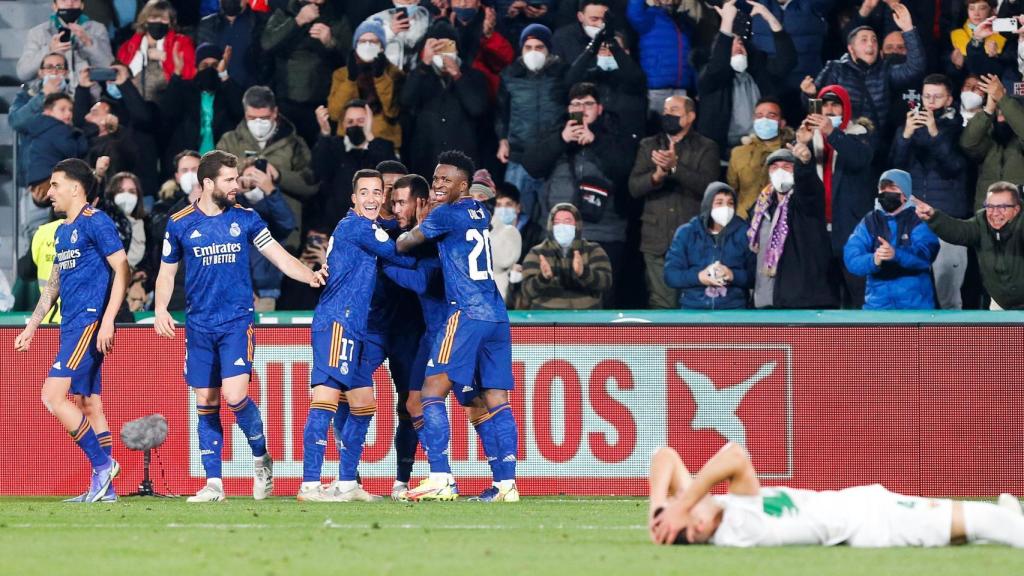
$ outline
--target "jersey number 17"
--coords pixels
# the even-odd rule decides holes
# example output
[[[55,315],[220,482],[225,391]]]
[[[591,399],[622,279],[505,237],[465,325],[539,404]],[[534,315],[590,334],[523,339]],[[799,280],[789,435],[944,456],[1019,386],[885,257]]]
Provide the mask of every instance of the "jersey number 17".
[[[482,280],[493,279],[492,257],[491,253],[490,236],[489,230],[468,229],[466,232],[466,241],[475,243],[469,255],[468,259],[470,276],[471,280],[478,281]],[[484,269],[479,268],[481,252],[486,256]]]

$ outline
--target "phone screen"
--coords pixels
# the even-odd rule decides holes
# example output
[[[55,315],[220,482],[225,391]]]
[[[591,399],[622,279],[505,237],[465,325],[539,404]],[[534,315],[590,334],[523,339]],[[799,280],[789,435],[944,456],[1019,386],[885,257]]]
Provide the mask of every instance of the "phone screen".
[[[569,117],[570,121],[573,121],[581,124],[583,120],[583,112],[581,111],[570,112]]]
[[[822,100],[817,98],[809,99],[809,114],[822,114]]]

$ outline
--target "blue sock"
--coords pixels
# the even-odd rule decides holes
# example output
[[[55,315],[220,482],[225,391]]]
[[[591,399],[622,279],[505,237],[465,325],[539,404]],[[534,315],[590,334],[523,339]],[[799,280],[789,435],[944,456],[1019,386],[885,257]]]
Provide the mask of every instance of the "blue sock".
[[[343,436],[342,433],[345,424],[350,414],[350,407],[345,392],[341,390],[338,406],[333,421],[333,430],[336,444],[339,444],[338,448],[340,457],[340,441]]]
[[[229,403],[229,407],[235,416],[236,422],[245,435],[250,446],[253,457],[261,457],[267,454],[263,422],[258,408],[248,396],[240,402],[233,405]]]
[[[78,427],[75,431],[69,433],[73,440],[86,455],[94,469],[103,468],[110,465],[110,458],[104,451],[100,445],[96,435],[87,419],[84,415]]]
[[[491,420],[494,424],[498,451],[496,455],[502,470],[502,480],[516,480],[516,466],[518,451],[518,429],[510,406],[507,402],[489,410],[491,416]]]
[[[394,438],[394,444],[396,452],[397,462],[396,481],[408,483],[410,479],[414,463],[418,441],[417,433],[414,428],[413,421],[408,415],[404,416],[400,415]]]
[[[335,413],[337,407],[331,402],[312,402],[308,413],[303,435],[303,482],[320,481],[327,440],[327,435],[331,420]]]
[[[207,478],[222,478],[222,460],[223,432],[218,405],[206,406],[197,405],[198,422],[197,429],[202,464]]]
[[[110,430],[102,432],[96,434],[97,439],[100,445],[103,450],[108,456],[112,456],[112,438]]]
[[[448,451],[450,439],[450,426],[444,398],[432,397],[423,396],[422,401],[424,426],[420,433],[420,438],[426,451],[431,473],[452,473],[448,457]]]
[[[344,425],[341,436],[340,458],[338,480],[343,481],[357,481],[357,470],[363,451],[367,431],[376,409],[376,404],[360,408],[352,408],[351,412]]]
[[[489,413],[473,421],[473,424],[477,434],[481,441],[492,475],[493,482],[500,482],[503,478],[504,467],[499,460],[497,456],[499,452],[498,443],[495,424]]]

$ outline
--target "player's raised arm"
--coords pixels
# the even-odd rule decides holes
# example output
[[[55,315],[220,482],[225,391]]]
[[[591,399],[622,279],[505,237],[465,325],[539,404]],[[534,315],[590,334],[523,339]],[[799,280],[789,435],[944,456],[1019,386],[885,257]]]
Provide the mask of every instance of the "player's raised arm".
[[[173,338],[175,323],[167,308],[174,289],[174,282],[179,263],[162,261],[155,283],[154,307],[155,315],[154,328],[157,334],[166,338]]]
[[[314,288],[323,287],[326,283],[327,270],[324,266],[316,273],[282,247],[275,239],[271,238],[261,246],[257,243],[257,247],[265,257],[288,277],[308,285]]]
[[[57,262],[55,261],[52,267],[50,278],[31,316],[28,321],[24,330],[16,337],[14,345],[15,351],[20,352],[25,352],[29,350],[34,333],[49,310],[51,309],[59,294],[60,281],[59,276],[60,270]]]
[[[106,259],[113,273],[111,288],[107,303],[97,336],[96,346],[99,353],[107,354],[111,352],[113,348],[115,326],[114,322],[124,300],[128,287],[130,275],[130,270],[125,251],[121,249],[108,255]]]
[[[400,235],[396,241],[396,248],[398,253],[406,253],[425,242],[426,238],[420,229],[419,224],[412,229]]]

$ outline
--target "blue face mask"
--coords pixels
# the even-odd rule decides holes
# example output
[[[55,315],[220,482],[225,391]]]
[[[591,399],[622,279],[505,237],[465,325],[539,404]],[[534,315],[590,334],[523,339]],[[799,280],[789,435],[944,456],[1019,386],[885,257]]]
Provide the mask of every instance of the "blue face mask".
[[[554,238],[559,245],[564,248],[568,248],[572,243],[576,235],[576,226],[569,224],[555,224],[552,230]]]
[[[112,82],[108,82],[106,85],[106,91],[110,97],[116,100],[120,100],[122,97],[122,93],[118,85]]]
[[[830,116],[830,119],[833,126],[833,128],[839,128],[842,122],[842,117],[840,116]]]
[[[475,8],[465,8],[455,7],[452,9],[455,14],[457,18],[463,22],[468,22],[472,20],[476,15],[479,9]]]
[[[597,56],[596,63],[597,67],[603,70],[608,72],[617,70],[618,66],[617,62],[613,56]]]
[[[515,208],[507,206],[500,206],[495,208],[495,214],[504,225],[509,226],[515,222],[516,216]]]
[[[779,132],[779,122],[776,120],[768,118],[759,118],[754,120],[753,125],[754,132],[759,139],[764,140],[771,140],[777,137]]]

